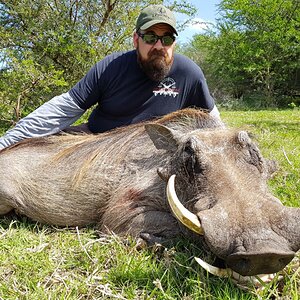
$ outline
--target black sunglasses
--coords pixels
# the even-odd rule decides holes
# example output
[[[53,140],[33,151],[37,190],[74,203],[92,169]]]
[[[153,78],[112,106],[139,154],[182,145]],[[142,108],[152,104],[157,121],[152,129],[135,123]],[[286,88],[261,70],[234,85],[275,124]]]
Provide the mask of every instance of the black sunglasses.
[[[174,37],[176,36],[169,35],[159,36],[153,33],[147,33],[143,34],[139,32],[137,32],[138,36],[142,38],[143,41],[147,44],[151,45],[155,45],[156,44],[158,40],[160,40],[163,46],[171,46],[174,42],[176,38]]]

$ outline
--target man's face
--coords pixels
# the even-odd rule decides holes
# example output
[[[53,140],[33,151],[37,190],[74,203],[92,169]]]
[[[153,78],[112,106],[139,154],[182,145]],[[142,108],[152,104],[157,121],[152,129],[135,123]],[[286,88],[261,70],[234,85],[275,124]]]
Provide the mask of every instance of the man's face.
[[[141,67],[146,74],[149,78],[155,81],[160,81],[166,77],[170,70],[173,62],[174,52],[175,46],[175,42],[168,46],[164,46],[161,40],[159,40],[153,45],[148,44],[137,34],[139,33],[134,33],[134,45],[137,50],[138,57],[138,61]],[[171,27],[166,24],[161,23],[152,26],[146,30],[141,32],[142,34],[149,33],[153,33],[159,36],[169,35],[173,36],[173,31]]]

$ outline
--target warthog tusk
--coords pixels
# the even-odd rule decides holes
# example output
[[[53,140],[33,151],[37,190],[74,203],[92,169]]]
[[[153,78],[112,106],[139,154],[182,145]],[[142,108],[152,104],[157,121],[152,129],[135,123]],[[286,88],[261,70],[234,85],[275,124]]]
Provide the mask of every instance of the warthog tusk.
[[[179,200],[176,194],[175,189],[175,175],[173,175],[169,178],[167,186],[167,195],[168,201],[173,212],[180,222],[190,229],[199,234],[203,235],[204,233],[203,229],[197,216],[184,207]]]
[[[265,288],[264,287],[264,285],[270,283],[276,276],[276,274],[265,274],[253,276],[243,276],[241,275],[229,268],[223,269],[213,266],[207,263],[201,259],[197,257],[195,257],[195,259],[199,265],[211,274],[222,278],[230,278],[237,284],[242,288],[245,288],[245,285],[249,285],[250,284],[255,287],[259,289]],[[283,276],[279,276],[278,279],[281,280]]]
[[[208,272],[213,275],[218,276],[216,277],[228,278],[232,277],[232,275],[233,271],[230,269],[229,268],[223,269],[213,266],[207,263],[201,259],[197,257],[195,257],[195,259],[199,265],[203,268]]]

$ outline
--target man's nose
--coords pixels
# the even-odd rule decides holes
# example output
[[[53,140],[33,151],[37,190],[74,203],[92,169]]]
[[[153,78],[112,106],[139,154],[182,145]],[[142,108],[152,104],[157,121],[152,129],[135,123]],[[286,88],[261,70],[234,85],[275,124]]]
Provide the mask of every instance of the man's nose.
[[[156,43],[155,43],[153,47],[157,49],[162,49],[164,46],[163,47],[162,42],[159,38]]]

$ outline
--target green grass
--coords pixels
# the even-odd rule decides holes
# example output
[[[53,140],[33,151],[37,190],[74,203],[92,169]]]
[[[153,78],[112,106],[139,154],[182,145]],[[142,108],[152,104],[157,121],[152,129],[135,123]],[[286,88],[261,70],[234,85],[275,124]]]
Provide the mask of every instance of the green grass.
[[[299,299],[300,289],[300,276],[299,259],[295,259],[283,272],[283,281],[275,282],[261,291],[245,291],[240,289],[231,281],[210,276],[197,265],[193,257],[201,251],[188,241],[182,241],[174,248],[156,252],[148,249],[137,252],[134,241],[120,239],[114,236],[99,236],[93,228],[79,229],[63,229],[37,224],[24,217],[5,217],[0,220],[0,299],[56,299],[182,299],[186,300],[199,299],[235,299],[239,300],[258,299]],[[300,111],[257,111],[253,112],[227,111],[221,114],[228,126],[240,127],[253,133],[265,157],[277,160],[280,166],[277,176],[271,180],[270,185],[274,193],[288,206],[300,206]]]

